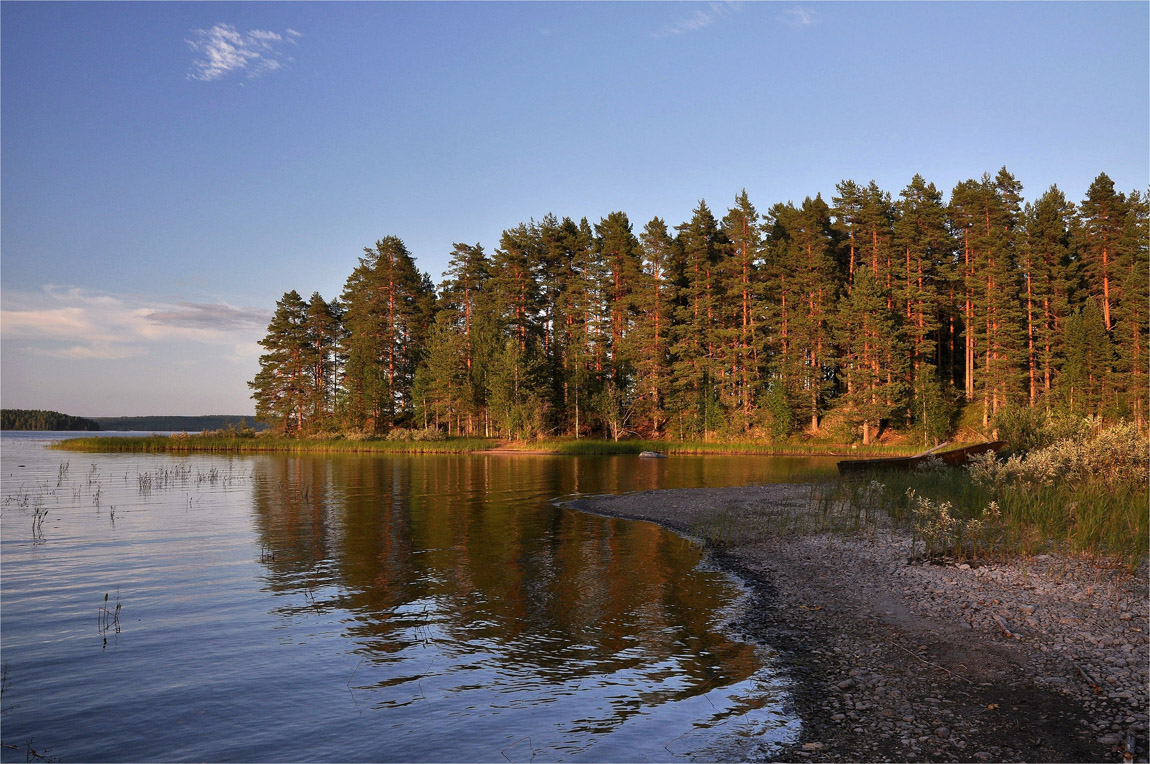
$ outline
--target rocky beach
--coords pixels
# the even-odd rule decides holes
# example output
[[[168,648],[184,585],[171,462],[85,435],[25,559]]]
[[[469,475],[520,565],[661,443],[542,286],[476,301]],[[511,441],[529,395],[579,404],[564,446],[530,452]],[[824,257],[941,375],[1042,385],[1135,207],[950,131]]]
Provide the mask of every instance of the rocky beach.
[[[670,490],[576,499],[571,505],[583,511],[654,522],[707,543],[713,562],[739,576],[750,588],[751,603],[733,629],[778,650],[793,683],[795,709],[803,721],[801,740],[775,754],[774,759],[796,761],[1147,761],[1150,622],[1145,561],[1136,573],[1098,561],[1053,555],[995,561],[923,561],[917,558],[909,533],[882,523],[852,532],[823,532],[793,520],[811,512],[813,486],[797,484],[729,488]]]

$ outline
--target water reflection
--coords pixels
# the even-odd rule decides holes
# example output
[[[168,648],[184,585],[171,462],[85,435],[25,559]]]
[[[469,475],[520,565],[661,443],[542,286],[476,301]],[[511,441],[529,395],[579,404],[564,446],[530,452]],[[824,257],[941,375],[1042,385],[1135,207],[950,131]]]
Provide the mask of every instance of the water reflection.
[[[752,457],[660,460],[473,456],[388,458],[118,454],[75,455],[43,450],[43,441],[4,436],[0,533],[4,683],[0,761],[25,760],[25,747],[68,761],[482,761],[754,759],[797,724],[787,713],[769,650],[731,640],[720,627],[738,601],[738,588],[723,576],[698,568],[699,549],[653,526],[568,512],[550,505],[555,496],[807,478],[835,468],[832,463]],[[122,632],[103,642],[95,616],[107,593],[123,603]],[[36,509],[48,511],[40,536],[32,534]]]
[[[451,749],[453,759],[468,750],[488,760],[519,730],[532,735],[530,754],[564,758],[589,753],[602,733],[622,729],[633,716],[655,719],[660,706],[699,697],[711,705],[694,726],[713,727],[776,703],[777,687],[740,687],[763,674],[761,650],[728,638],[720,628],[738,592],[727,578],[698,568],[700,549],[654,525],[593,516],[550,506],[550,498],[572,494],[641,489],[671,484],[750,482],[745,471],[757,468],[732,460],[715,476],[716,464],[703,459],[668,478],[665,463],[613,457],[599,460],[544,457],[427,456],[386,458],[268,457],[254,467],[264,478],[255,496],[256,523],[265,549],[268,588],[292,596],[278,611],[287,618],[305,618],[312,613],[346,612],[342,627],[364,658],[348,688],[359,704],[390,711],[380,719],[405,732],[409,722],[398,711],[417,707],[421,716],[447,703],[436,723],[451,725],[465,718],[472,749]],[[384,757],[425,758],[427,749],[388,748]],[[743,697],[708,694],[720,688],[738,688]],[[655,747],[677,758],[667,739]],[[783,726],[786,720],[777,714],[766,725]]]

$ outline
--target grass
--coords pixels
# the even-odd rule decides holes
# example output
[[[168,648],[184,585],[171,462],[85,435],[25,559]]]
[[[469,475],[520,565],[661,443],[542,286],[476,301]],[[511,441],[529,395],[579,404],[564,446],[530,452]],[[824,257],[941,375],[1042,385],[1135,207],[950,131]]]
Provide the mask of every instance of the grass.
[[[626,440],[616,441],[596,439],[550,438],[535,442],[513,444],[504,447],[525,452],[538,451],[568,455],[624,455],[652,451],[667,454],[730,454],[800,456],[893,456],[914,454],[923,450],[921,445],[877,445],[853,447],[849,445],[821,442],[714,442],[658,440]]]
[[[967,470],[946,469],[908,472],[887,471],[868,475],[870,482],[842,480],[822,497],[823,504],[842,503],[856,514],[881,512],[897,524],[912,529],[925,548],[925,555],[959,558],[1004,558],[1050,553],[1065,553],[1118,560],[1131,571],[1137,568],[1150,547],[1150,490],[1145,483],[1103,483],[1091,481],[1041,483],[1024,480],[1008,480],[990,484],[978,483]]]
[[[93,453],[127,452],[144,453],[341,453],[428,454],[480,452],[496,448],[526,452],[538,452],[568,455],[622,455],[653,451],[669,454],[745,454],[799,456],[835,455],[840,456],[891,456],[915,454],[923,449],[918,445],[886,445],[856,446],[820,442],[798,443],[669,441],[637,440],[616,441],[593,439],[553,438],[536,441],[508,443],[502,440],[479,438],[451,438],[435,441],[338,438],[289,438],[266,435],[247,437],[214,434],[200,435],[117,437],[83,437],[64,440],[52,446],[57,449]]]

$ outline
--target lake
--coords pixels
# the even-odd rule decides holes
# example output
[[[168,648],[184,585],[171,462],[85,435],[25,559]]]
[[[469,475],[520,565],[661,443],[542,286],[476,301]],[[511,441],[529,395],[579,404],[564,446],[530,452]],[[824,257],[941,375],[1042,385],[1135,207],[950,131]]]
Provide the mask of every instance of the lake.
[[[761,758],[799,732],[772,648],[740,641],[724,628],[741,609],[744,591],[738,582],[705,564],[700,547],[657,526],[576,512],[557,505],[571,495],[801,480],[833,474],[834,459],[747,456],[577,457],[522,455],[369,456],[80,454],[46,449],[56,433],[4,433],[0,440],[3,504],[0,510],[0,637],[3,647],[2,760],[169,761],[627,761]]]

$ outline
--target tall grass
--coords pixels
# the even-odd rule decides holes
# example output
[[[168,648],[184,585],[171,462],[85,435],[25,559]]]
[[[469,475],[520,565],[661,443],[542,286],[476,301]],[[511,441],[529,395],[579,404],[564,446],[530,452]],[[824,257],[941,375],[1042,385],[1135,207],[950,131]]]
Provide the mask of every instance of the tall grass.
[[[843,504],[857,511],[869,503],[875,504],[896,523],[913,530],[927,556],[976,557],[1002,557],[1058,552],[1116,559],[1133,571],[1150,550],[1150,486],[1147,479],[1147,442],[1134,430],[1113,429],[1081,441],[1062,440],[1051,446],[1003,461],[987,455],[966,469],[933,469],[871,473],[861,480],[843,480],[829,490],[822,501]]]

